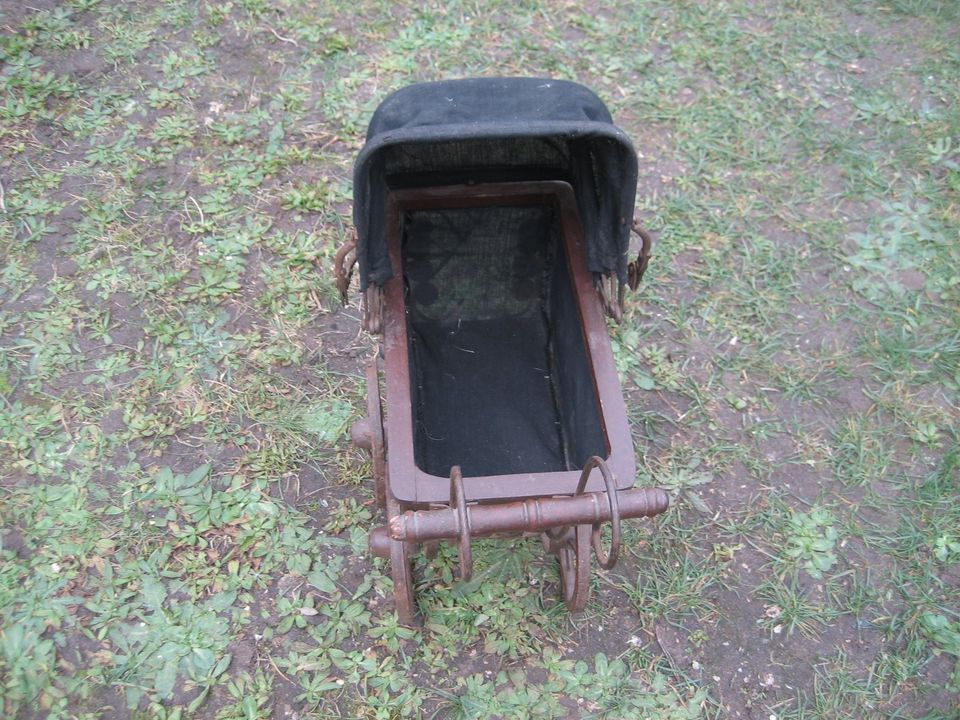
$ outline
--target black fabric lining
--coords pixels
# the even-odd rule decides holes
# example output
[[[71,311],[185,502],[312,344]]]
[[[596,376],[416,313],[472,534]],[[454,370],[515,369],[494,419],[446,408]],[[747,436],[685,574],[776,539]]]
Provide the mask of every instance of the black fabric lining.
[[[582,465],[584,452],[603,455],[605,449],[599,413],[554,212],[549,206],[504,207],[406,211],[403,218],[403,260],[410,347],[415,459],[421,470],[444,477],[457,464],[467,476],[537,473],[572,469]]]
[[[553,329],[553,319],[551,293],[553,287],[552,276],[558,263],[559,241],[547,241],[547,262],[541,277],[541,283],[542,293],[540,307],[541,315],[547,335],[545,351],[548,367],[548,376],[552,379],[556,378],[556,344],[555,333]],[[558,421],[557,425],[563,469],[570,469],[569,457],[570,457],[568,432],[564,423]],[[553,408],[557,418],[562,418],[562,407],[559,401],[556,381],[550,381],[550,390],[553,403]],[[551,218],[551,238],[559,238],[556,224],[556,218],[554,214]],[[562,256],[559,261],[563,261]]]

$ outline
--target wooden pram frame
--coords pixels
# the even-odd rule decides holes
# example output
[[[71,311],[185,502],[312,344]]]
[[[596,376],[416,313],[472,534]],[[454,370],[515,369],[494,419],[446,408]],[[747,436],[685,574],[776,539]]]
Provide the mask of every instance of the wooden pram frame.
[[[563,181],[536,181],[443,186],[394,190],[387,196],[387,241],[393,273],[383,287],[379,323],[383,337],[382,348],[386,403],[381,402],[379,372],[376,357],[367,368],[368,415],[353,428],[354,441],[372,452],[378,502],[386,511],[388,524],[370,532],[371,552],[390,559],[398,614],[405,623],[415,619],[411,558],[420,542],[429,550],[442,538],[459,542],[462,577],[471,576],[470,538],[505,533],[541,533],[547,550],[559,556],[564,600],[572,612],[582,609],[588,597],[591,543],[602,567],[612,567],[618,556],[621,518],[651,516],[667,509],[667,494],[658,489],[632,489],[635,473],[633,443],[601,300],[586,264],[585,239],[572,188]],[[593,391],[598,405],[605,455],[591,457],[582,469],[575,470],[464,477],[455,465],[449,478],[433,475],[420,468],[415,460],[408,323],[402,262],[403,216],[406,211],[507,206],[549,205],[554,209],[580,324]],[[609,551],[602,550],[599,531],[602,522],[612,522],[612,541]]]

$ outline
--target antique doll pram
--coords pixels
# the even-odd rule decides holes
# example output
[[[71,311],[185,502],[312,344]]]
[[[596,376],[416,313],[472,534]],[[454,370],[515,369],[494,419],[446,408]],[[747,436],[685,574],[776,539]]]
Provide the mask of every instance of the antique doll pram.
[[[338,252],[336,267],[341,292],[345,294],[354,261],[358,261],[365,328],[382,336],[383,402],[377,358],[367,367],[368,413],[351,431],[355,442],[372,453],[377,499],[386,512],[387,524],[370,532],[370,551],[390,560],[397,612],[406,623],[416,616],[411,558],[420,543],[431,549],[440,539],[458,542],[461,577],[471,577],[471,537],[540,532],[547,550],[559,556],[563,597],[571,612],[582,609],[588,598],[591,548],[606,569],[618,560],[621,519],[655,515],[667,509],[668,495],[659,489],[633,489],[636,459],[604,315],[621,318],[624,284],[639,281],[649,256],[649,236],[638,229],[643,247],[635,263],[627,263],[637,177],[636,157],[630,140],[613,124],[607,108],[590,90],[572,82],[524,78],[483,78],[412,85],[389,96],[375,112],[354,171],[356,241]],[[600,528],[610,522],[610,548],[603,549]]]

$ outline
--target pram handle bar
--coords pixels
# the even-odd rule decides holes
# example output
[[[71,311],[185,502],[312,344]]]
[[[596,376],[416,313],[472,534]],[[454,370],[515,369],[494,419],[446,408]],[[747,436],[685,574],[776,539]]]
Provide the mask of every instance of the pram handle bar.
[[[507,532],[541,532],[552,528],[583,524],[598,524],[612,520],[611,505],[605,492],[595,492],[582,495],[533,498],[507,503],[466,505],[466,521],[471,537],[486,536]],[[391,519],[388,528],[378,528],[372,532],[387,535],[382,539],[370,538],[375,550],[377,544],[388,538],[399,541],[418,542],[442,539],[457,539],[461,537],[461,515],[457,508],[444,508],[432,510],[408,511]],[[664,512],[669,507],[669,496],[660,488],[634,488],[616,492],[620,519],[650,517]]]

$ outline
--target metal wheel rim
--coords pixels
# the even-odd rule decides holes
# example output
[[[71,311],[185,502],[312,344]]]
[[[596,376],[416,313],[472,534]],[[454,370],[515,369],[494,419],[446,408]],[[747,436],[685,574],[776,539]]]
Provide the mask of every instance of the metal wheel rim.
[[[562,595],[569,612],[579,612],[584,609],[589,598],[590,591],[591,525],[578,525],[557,548],[557,553],[560,564],[560,575]]]
[[[391,540],[390,549],[391,576],[394,586],[395,607],[399,620],[403,623],[408,625],[415,623],[416,613],[416,607],[411,560],[415,545],[402,541]],[[391,498],[387,498],[387,513],[388,519],[401,513],[398,503]]]

